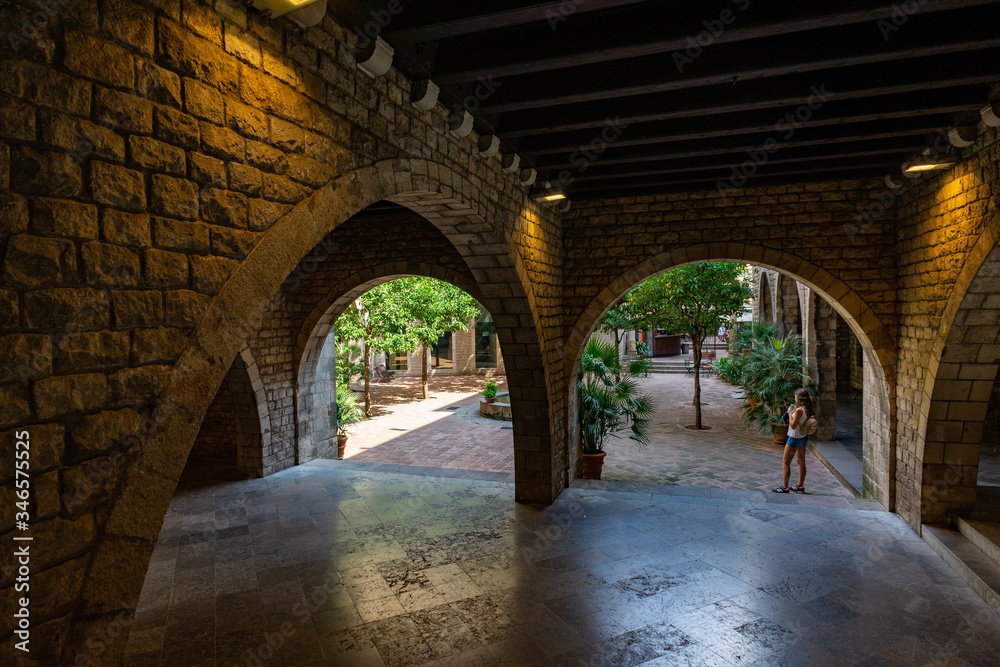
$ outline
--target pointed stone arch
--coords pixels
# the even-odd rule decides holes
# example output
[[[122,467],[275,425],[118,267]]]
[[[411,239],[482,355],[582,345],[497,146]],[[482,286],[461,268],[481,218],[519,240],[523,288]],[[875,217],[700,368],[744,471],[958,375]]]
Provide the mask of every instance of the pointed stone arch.
[[[295,339],[294,356],[296,383],[297,455],[300,462],[321,456],[336,442],[336,430],[331,421],[331,406],[335,401],[336,360],[334,351],[333,324],[355,298],[381,283],[407,276],[421,276],[434,278],[456,285],[482,304],[485,300],[478,285],[466,276],[449,268],[423,262],[392,262],[369,267],[353,274],[340,283],[331,287],[304,321]]]
[[[896,352],[892,337],[879,317],[860,295],[831,273],[790,252],[741,243],[718,243],[689,246],[648,258],[622,273],[601,291],[584,310],[570,330],[565,349],[565,365],[567,377],[576,377],[584,345],[608,309],[626,292],[640,282],[674,267],[702,262],[727,261],[746,263],[773,270],[810,288],[816,295],[824,298],[845,320],[861,342],[871,366],[872,399],[865,404],[865,495],[877,500],[889,509],[893,509],[895,486],[895,421],[893,396]],[[578,408],[575,392],[569,391],[569,443],[580,441],[575,417]]]
[[[525,231],[525,210],[532,210],[523,194],[506,194],[506,207],[496,205],[497,193],[491,189],[492,214],[485,213],[488,199],[480,190],[485,182],[445,165],[421,159],[392,159],[346,173],[304,199],[266,231],[211,302],[159,395],[157,412],[148,425],[143,445],[128,465],[88,571],[70,632],[69,646],[81,645],[91,628],[100,628],[118,615],[133,610],[161,524],[207,405],[204,397],[214,395],[238,352],[258,325],[269,301],[305,258],[332,230],[355,214],[381,199],[396,202],[422,215],[445,234],[465,260],[496,323],[498,336],[508,355],[507,376],[516,389],[511,392],[512,409],[521,416],[514,429],[516,478],[514,491],[519,500],[550,503],[564,484],[560,465],[553,465],[559,432],[551,427],[549,385],[543,355],[542,328],[527,272],[511,238],[523,234],[544,235],[541,210],[526,217],[535,228]],[[108,647],[108,656],[121,655],[127,631]]]
[[[977,479],[982,430],[992,389],[1000,369],[1000,229],[994,224],[985,230],[969,253],[942,314],[939,335],[934,341],[926,374],[916,435],[920,496],[920,523],[940,523],[948,520],[952,513],[971,510],[975,507]]]

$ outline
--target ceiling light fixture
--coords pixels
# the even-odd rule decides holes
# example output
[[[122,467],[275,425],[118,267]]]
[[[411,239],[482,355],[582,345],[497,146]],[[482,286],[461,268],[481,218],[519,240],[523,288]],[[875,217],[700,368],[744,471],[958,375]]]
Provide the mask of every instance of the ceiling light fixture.
[[[538,202],[553,202],[566,200],[566,195],[562,190],[556,187],[550,181],[544,181],[538,191],[531,194],[531,200]]]
[[[319,3],[315,0],[252,0],[252,5],[266,16],[273,19],[286,15],[301,27],[309,27],[319,24],[326,12],[326,2]]]
[[[928,171],[949,169],[956,165],[959,160],[952,158],[944,157],[937,160],[920,163],[911,163],[904,166],[903,173],[914,173]]]

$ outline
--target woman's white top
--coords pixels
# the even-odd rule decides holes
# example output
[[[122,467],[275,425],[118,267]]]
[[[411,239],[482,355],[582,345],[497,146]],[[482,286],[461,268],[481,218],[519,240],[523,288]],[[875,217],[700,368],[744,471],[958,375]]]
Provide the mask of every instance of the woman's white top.
[[[805,424],[808,419],[808,414],[805,408],[797,408],[792,412],[793,416],[796,410],[802,409],[802,416],[798,425],[798,428],[793,428],[789,424],[788,437],[798,439],[807,437],[807,435],[804,431]]]

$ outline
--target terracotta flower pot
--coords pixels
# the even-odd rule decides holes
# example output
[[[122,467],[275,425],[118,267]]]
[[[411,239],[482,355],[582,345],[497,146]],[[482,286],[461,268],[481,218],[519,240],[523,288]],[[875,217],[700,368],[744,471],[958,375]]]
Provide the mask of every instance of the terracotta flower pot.
[[[751,409],[751,410],[756,409],[756,408],[758,404],[758,400],[750,397],[745,398]]]
[[[491,404],[495,402],[496,401],[496,397],[484,397],[485,402],[489,404]]]
[[[346,446],[348,440],[348,436],[338,436],[337,441],[337,459],[341,461],[344,457]]]
[[[607,452],[601,452],[596,454],[582,454],[582,479],[601,479],[603,462]]]
[[[789,425],[781,422],[771,422],[773,440],[775,444],[783,445],[787,442]]]

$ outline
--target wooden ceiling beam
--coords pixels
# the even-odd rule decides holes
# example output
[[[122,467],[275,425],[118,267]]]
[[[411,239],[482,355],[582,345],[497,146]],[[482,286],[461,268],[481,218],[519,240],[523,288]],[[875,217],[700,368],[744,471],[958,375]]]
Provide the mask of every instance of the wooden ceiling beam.
[[[686,13],[676,4],[628,8],[610,17],[604,14],[572,15],[564,24],[527,26],[505,31],[500,23],[489,33],[450,35],[440,34],[434,76],[438,84],[452,84],[489,76],[501,78],[637,57],[684,51],[690,46],[690,40],[711,28],[712,46],[861,23],[874,24],[881,20],[890,20],[900,11],[898,3],[885,2],[875,7],[862,0],[800,4],[794,8],[807,15],[788,18],[793,13],[785,3],[746,5],[746,12],[740,11],[743,1],[719,9],[700,6]],[[933,3],[914,3],[912,15],[968,8],[989,4],[995,0],[944,0]],[[729,22],[724,24],[718,15],[727,9]],[[553,26],[559,29],[558,39],[553,39]],[[390,33],[386,39],[398,39],[396,34]],[[590,3],[580,3],[581,8]]]
[[[669,54],[563,70],[557,74],[543,73],[492,82],[493,91],[480,108],[482,115],[488,115],[570,104],[577,104],[710,86],[722,86],[760,79],[808,73],[814,73],[812,85],[821,86],[828,71],[855,66],[874,67],[882,63],[963,53],[967,59],[972,52],[1000,48],[1000,37],[994,28],[1000,21],[1000,7],[992,8],[993,12],[988,27],[981,24],[937,27],[925,34],[913,25],[886,45],[875,31],[876,39],[856,27],[844,34],[803,34],[782,38],[800,42],[783,44],[777,40],[760,40],[751,52],[741,44],[721,45],[707,50],[691,71],[678,72]],[[843,43],[843,47],[834,52],[829,47],[830,42]],[[878,80],[867,80],[873,86]]]

